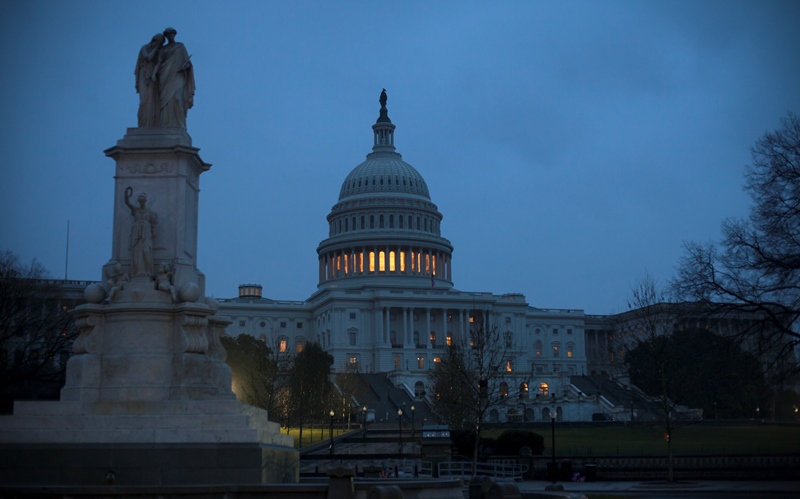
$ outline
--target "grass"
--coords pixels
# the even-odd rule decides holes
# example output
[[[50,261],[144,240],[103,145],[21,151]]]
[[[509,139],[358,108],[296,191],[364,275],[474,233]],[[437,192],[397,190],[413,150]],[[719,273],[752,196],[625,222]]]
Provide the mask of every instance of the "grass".
[[[321,427],[316,424],[313,428],[307,427],[303,427],[303,438],[302,445],[299,445],[299,441],[300,433],[299,428],[289,428],[288,434],[293,436],[295,448],[303,447],[323,440],[330,441],[330,430],[329,426],[324,425]],[[335,437],[347,432],[347,429],[334,428],[333,433],[334,437]],[[280,431],[284,434],[287,434],[287,429],[283,426]]]
[[[677,429],[673,433],[673,450],[676,455],[711,455],[800,453],[800,426],[782,426],[776,425],[754,426],[705,426],[695,425]],[[663,429],[656,427],[635,428],[612,426],[581,428],[561,428],[556,427],[556,452],[561,456],[616,455],[665,456],[666,446]],[[532,430],[545,438],[545,455],[550,452],[551,433],[549,428],[537,428]],[[485,432],[486,437],[497,438],[504,430],[493,430]]]

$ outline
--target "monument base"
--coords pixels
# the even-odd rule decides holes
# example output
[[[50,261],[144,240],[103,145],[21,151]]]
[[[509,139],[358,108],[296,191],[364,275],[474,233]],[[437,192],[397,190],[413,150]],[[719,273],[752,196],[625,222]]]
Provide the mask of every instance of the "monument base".
[[[292,448],[259,444],[198,444],[4,444],[0,450],[0,482],[6,486],[99,486],[104,485],[127,486],[155,486],[296,483],[298,479],[298,453]]]

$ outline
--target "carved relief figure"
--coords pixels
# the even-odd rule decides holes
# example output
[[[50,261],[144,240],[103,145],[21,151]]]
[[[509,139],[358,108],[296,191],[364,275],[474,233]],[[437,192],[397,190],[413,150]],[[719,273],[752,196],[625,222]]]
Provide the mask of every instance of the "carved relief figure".
[[[111,302],[118,291],[124,289],[125,284],[128,280],[128,276],[124,272],[121,263],[116,263],[110,268],[106,269],[107,285],[109,289],[107,298],[107,302]]]
[[[166,127],[186,127],[186,118],[187,110],[193,106],[193,98],[195,90],[195,84],[190,56],[182,43],[174,41],[177,31],[173,28],[165,28],[164,35],[168,42],[158,53],[158,62],[154,72],[153,79],[157,78],[160,103],[159,125]]]
[[[159,52],[166,38],[162,33],[158,33],[145,45],[140,49],[135,70],[135,85],[140,101],[138,112],[138,127],[154,127],[159,125],[159,111],[160,107],[158,85],[154,77]]]
[[[171,266],[162,264],[159,268],[156,278],[157,282],[157,289],[163,291],[170,293],[173,303],[177,303],[177,297],[175,289],[172,283],[172,277],[175,273],[171,268]]]
[[[131,276],[152,276],[154,270],[152,256],[152,243],[155,236],[155,230],[158,220],[156,213],[146,208],[146,195],[142,192],[138,197],[139,207],[135,206],[129,201],[133,191],[130,186],[125,189],[124,202],[130,209],[134,219],[131,235],[130,247],[131,253]]]

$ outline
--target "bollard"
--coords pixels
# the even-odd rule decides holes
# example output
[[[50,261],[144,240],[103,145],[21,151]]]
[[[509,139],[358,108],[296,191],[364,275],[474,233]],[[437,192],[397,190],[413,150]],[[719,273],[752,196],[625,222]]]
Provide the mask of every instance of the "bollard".
[[[485,496],[486,499],[521,499],[521,495],[519,489],[515,483],[492,483],[490,486],[488,491]]]

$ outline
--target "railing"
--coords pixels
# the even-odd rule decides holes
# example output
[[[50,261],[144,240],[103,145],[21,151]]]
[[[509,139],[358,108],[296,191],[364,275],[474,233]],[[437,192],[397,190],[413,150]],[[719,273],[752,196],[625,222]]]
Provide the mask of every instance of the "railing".
[[[522,480],[523,476],[528,470],[528,466],[524,464],[494,463],[476,463],[475,475],[485,475],[499,478],[512,479],[516,481]],[[438,471],[439,477],[455,476],[464,477],[472,476],[472,462],[466,461],[450,461],[438,463]]]

